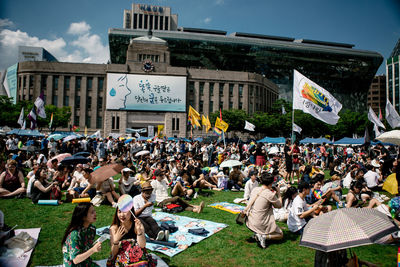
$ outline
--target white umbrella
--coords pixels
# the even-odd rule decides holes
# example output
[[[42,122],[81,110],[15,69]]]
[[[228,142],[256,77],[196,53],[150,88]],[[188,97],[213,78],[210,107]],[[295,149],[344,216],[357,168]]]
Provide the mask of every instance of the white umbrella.
[[[220,166],[220,168],[230,167],[241,166],[242,164],[243,163],[237,160],[227,160],[223,162],[222,162]]]
[[[136,157],[144,155],[150,154],[150,151],[146,150],[143,150],[135,154]]]
[[[63,139],[63,142],[67,142],[75,139],[79,137],[76,135],[70,135],[66,137]]]
[[[389,143],[393,144],[400,145],[400,130],[393,130],[388,132],[382,133],[379,137],[375,138],[380,141],[385,143]]]
[[[268,152],[268,154],[278,154],[280,152],[278,148],[278,147],[275,146],[271,148]]]

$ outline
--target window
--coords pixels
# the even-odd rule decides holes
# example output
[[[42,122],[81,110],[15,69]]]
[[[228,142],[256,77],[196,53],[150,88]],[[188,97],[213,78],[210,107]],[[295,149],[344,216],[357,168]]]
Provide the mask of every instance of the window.
[[[97,105],[99,111],[102,111],[103,99],[103,98],[99,96],[98,98]]]
[[[209,113],[210,115],[213,111],[213,101],[210,101],[209,104]]]
[[[175,128],[178,132],[179,130],[179,118],[176,118],[176,126]]]
[[[250,96],[253,96],[254,92],[254,88],[251,84],[250,86]]]
[[[76,90],[80,90],[81,88],[81,81],[82,77],[78,76],[77,78],[76,76],[76,87],[75,85],[76,89]]]
[[[222,110],[223,108],[223,101],[220,101],[219,104],[219,109]]]
[[[174,132],[175,128],[175,118],[172,118],[172,129]]]
[[[200,82],[199,85],[200,96],[203,96],[204,94],[204,82]]]
[[[98,91],[102,91],[103,90],[104,82],[104,78],[100,77],[102,78],[98,78]]]
[[[242,97],[243,95],[243,84],[239,84],[239,96]]]
[[[210,96],[213,96],[214,94],[214,83],[209,83],[209,88]]]
[[[150,19],[149,23],[150,29],[153,29],[153,15],[150,15],[149,19]]]
[[[162,16],[160,16],[160,30],[163,30],[163,21],[164,17]]]
[[[42,75],[41,80],[41,88],[42,90],[46,90],[47,88],[47,75]]]
[[[144,15],[144,29],[148,29],[148,15]]]
[[[86,116],[86,121],[85,126],[86,124],[87,128],[91,128],[91,117],[90,116]]]
[[[87,101],[86,106],[88,110],[91,110],[92,102],[92,97],[91,96],[87,96]]]
[[[230,82],[229,87],[229,96],[232,97],[233,95],[234,84],[231,84]]]
[[[93,78],[92,77],[88,77],[87,80],[87,88],[90,92],[92,90],[93,80]]]
[[[74,125],[78,126],[79,124],[79,116],[75,116],[74,119]]]
[[[64,99],[63,103],[64,101],[63,105],[65,106],[69,106],[69,96],[68,95],[64,95]]]
[[[165,30],[168,30],[169,22],[169,17],[165,17]]]
[[[54,106],[58,106],[58,96],[57,95],[53,95],[52,99],[52,103]]]
[[[154,28],[156,30],[158,30],[158,17],[159,16],[155,15],[155,19]]]
[[[58,89],[58,83],[59,77],[57,76],[53,76],[53,89]]]
[[[137,14],[134,14],[133,27],[135,29],[137,29]]]
[[[189,91],[190,95],[193,95],[194,93],[194,82],[189,82]]]
[[[115,129],[115,118],[116,117],[112,116],[112,129]]]
[[[143,14],[139,14],[139,29],[142,29],[143,27]]]
[[[233,109],[233,102],[231,100],[229,103],[229,109]]]
[[[112,129],[114,130],[118,130],[119,128],[120,120],[119,116],[112,116]]]
[[[29,86],[31,89],[34,85],[34,76],[30,75],[29,78]]]
[[[222,96],[223,96],[224,90],[224,83],[219,83],[219,95]]]
[[[102,117],[98,116],[96,119],[96,128],[102,128]]]
[[[199,103],[199,112],[202,113],[203,113],[203,107],[204,103],[205,102],[201,101]]]
[[[120,127],[120,118],[118,115],[116,118],[116,129],[119,129]]]
[[[75,97],[75,108],[80,108],[80,97],[81,96],[77,95]]]
[[[242,102],[239,102],[239,110],[243,109],[243,105]]]
[[[68,90],[69,88],[70,90],[70,76],[65,76],[64,79],[64,89]]]

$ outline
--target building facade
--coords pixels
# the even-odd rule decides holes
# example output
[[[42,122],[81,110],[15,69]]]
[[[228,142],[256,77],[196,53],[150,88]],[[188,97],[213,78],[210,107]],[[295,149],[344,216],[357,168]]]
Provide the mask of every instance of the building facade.
[[[400,75],[400,39],[399,39],[389,58],[386,61],[386,75],[387,79],[386,83],[387,91],[387,96],[389,100],[398,112],[400,112],[400,85],[399,81]]]
[[[384,75],[377,75],[379,76],[375,76],[370,86],[368,93],[368,106],[371,106],[375,113],[379,115],[379,111],[384,112],[384,111],[386,104],[386,76]]]
[[[158,126],[163,125],[163,134],[168,136],[187,137],[188,131],[186,109],[190,105],[206,116],[221,109],[241,109],[251,114],[260,111],[266,112],[270,110],[272,105],[279,97],[279,88],[273,83],[260,74],[234,71],[220,71],[197,68],[171,66],[168,43],[156,37],[144,36],[132,40],[126,52],[126,64],[93,64],[49,62],[23,62],[19,64],[18,77],[18,100],[35,99],[44,90],[46,104],[51,104],[59,107],[70,106],[72,112],[71,125],[79,126],[81,130],[87,125],[89,133],[101,129],[104,136],[113,133],[125,133],[131,130],[152,127],[156,134]],[[112,75],[118,75],[149,80],[157,78],[167,79],[175,77],[186,78],[183,88],[184,110],[179,112],[151,109],[137,110],[138,105],[127,108],[107,108],[114,87],[109,85],[108,77]],[[193,133],[197,136],[204,135],[205,131],[198,130]],[[147,92],[140,97],[149,98]]]

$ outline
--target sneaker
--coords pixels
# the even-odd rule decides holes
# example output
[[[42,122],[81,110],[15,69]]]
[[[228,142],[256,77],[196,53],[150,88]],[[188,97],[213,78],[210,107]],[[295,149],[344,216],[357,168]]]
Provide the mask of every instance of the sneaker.
[[[164,231],[159,231],[157,236],[156,239],[158,241],[162,241],[164,238]]]
[[[198,193],[196,192],[193,197],[193,199],[197,199],[198,195]]]
[[[266,248],[266,236],[261,234],[255,234],[255,238],[258,244],[264,249]]]
[[[232,188],[231,191],[234,192],[238,192],[239,190],[235,188]]]
[[[241,190],[242,192],[246,190],[244,188],[240,188],[240,192]]]
[[[170,235],[169,230],[165,230],[164,233],[164,238],[167,243],[169,240],[169,233]]]

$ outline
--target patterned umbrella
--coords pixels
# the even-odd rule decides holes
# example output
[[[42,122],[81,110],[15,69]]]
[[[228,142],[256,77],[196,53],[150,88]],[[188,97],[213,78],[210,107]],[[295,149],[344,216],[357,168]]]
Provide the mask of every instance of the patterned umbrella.
[[[305,228],[299,245],[316,249],[322,251],[328,252],[365,245],[372,244],[377,240],[387,235],[400,230],[398,226],[386,215],[374,209],[360,208],[346,208],[335,210],[312,219],[308,223]]]
[[[89,178],[89,182],[91,183],[95,183],[104,181],[113,176],[121,172],[124,167],[125,166],[123,166],[119,164],[108,164],[110,165],[106,165],[97,169],[91,173],[91,177]]]

